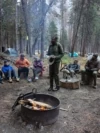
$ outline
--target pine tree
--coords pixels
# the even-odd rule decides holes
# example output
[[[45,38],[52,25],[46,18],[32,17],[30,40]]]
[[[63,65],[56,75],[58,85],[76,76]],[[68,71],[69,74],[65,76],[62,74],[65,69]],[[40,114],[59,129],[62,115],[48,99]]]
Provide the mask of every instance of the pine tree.
[[[54,21],[51,21],[49,25],[49,37],[51,38],[58,35],[58,30],[56,25]]]

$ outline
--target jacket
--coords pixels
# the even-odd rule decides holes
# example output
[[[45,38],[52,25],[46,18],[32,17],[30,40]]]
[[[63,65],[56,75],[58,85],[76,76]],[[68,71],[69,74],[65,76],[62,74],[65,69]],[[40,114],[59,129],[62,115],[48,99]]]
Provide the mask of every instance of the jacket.
[[[34,61],[33,65],[35,68],[39,68],[43,69],[43,65],[41,61],[42,60],[37,60],[39,61]]]
[[[76,71],[79,71],[80,70],[80,66],[77,64],[69,64],[68,67],[68,69]]]
[[[100,64],[98,60],[94,60],[90,59],[92,60],[88,60],[85,66],[86,71],[87,70],[98,71],[100,68]]]
[[[60,61],[64,54],[63,51],[62,46],[58,43],[57,43],[54,45],[51,44],[49,47],[47,55],[49,56],[52,55],[56,56],[55,61],[56,62],[60,62]]]
[[[9,65],[4,65],[2,68],[2,72],[5,73],[9,72],[7,71],[12,71],[13,69],[13,67]]]
[[[20,60],[17,60],[15,64],[17,68],[22,67],[29,67],[30,66],[30,62],[26,59],[22,60],[18,59]]]

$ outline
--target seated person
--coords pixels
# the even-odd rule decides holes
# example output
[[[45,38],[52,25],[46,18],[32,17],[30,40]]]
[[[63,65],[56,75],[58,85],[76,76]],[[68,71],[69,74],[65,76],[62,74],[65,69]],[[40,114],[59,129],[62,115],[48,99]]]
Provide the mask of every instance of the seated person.
[[[24,54],[21,54],[20,57],[21,58],[17,60],[15,64],[15,65],[18,69],[18,77],[19,79],[22,72],[24,73],[25,71],[26,76],[25,74],[26,78],[28,78],[29,70],[30,62],[26,59]]]
[[[33,64],[33,69],[34,79],[37,80],[40,73],[41,75],[43,71],[43,65],[41,59],[40,59],[37,57],[36,56]]]
[[[78,60],[73,60],[75,61],[71,64],[69,64],[67,68],[69,69],[67,70],[74,71],[74,73],[75,73],[79,72],[80,68],[80,66],[78,64]]]
[[[19,80],[16,75],[15,71],[11,65],[10,65],[9,61],[5,60],[4,62],[4,66],[2,67],[2,71],[6,79],[9,79],[9,82],[12,82],[12,78],[15,78],[17,82],[18,80],[19,82]]]
[[[82,83],[84,83],[85,75],[86,74],[87,75],[89,80],[91,80],[91,77],[93,77],[93,79],[94,83],[93,88],[97,88],[97,82],[96,84],[98,69],[99,71],[99,62],[97,58],[98,58],[98,55],[96,54],[94,54],[91,59],[87,61],[85,67],[85,71],[82,71]],[[88,81],[87,81],[88,83],[90,82]]]
[[[74,62],[70,64],[66,67],[66,73],[70,74],[71,76],[72,78],[74,74],[78,72],[79,72],[80,68],[80,66],[78,64],[78,60],[74,60]]]
[[[3,81],[2,83],[3,75],[1,69],[0,72],[0,82],[2,85]]]

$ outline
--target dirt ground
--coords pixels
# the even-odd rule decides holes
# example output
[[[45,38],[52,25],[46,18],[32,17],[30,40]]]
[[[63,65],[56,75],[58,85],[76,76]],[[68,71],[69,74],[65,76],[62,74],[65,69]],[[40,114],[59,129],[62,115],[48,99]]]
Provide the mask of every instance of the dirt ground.
[[[81,86],[80,89],[75,90],[65,89],[61,88],[58,92],[48,92],[47,90],[49,86],[49,79],[45,76],[48,76],[44,74],[43,78],[38,80],[37,82],[31,83],[26,82],[28,81],[22,80],[18,83],[14,82],[12,84],[8,83],[7,82],[2,85],[0,83],[0,133],[100,133],[100,85],[100,79],[98,79],[98,88],[94,89],[90,87],[85,86]],[[31,91],[34,87],[37,88],[38,92],[41,93],[50,94],[60,99],[61,103],[60,107],[63,108],[67,109],[67,111],[64,111],[60,110],[58,121],[54,124],[49,126],[43,127],[40,129],[35,129],[33,125],[27,125],[21,120],[20,113],[20,106],[16,108],[15,112],[11,112],[11,108],[16,99],[20,93],[24,93],[31,92]]]

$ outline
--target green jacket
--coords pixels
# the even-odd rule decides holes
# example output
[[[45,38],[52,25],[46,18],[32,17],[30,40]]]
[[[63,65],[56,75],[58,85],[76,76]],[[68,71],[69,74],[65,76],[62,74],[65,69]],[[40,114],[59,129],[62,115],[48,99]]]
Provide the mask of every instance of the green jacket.
[[[47,56],[48,54],[50,56],[51,55],[55,55],[56,56],[55,61],[56,62],[60,62],[60,61],[64,54],[63,51],[61,44],[58,43],[54,45],[51,44],[49,47]]]

